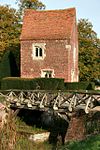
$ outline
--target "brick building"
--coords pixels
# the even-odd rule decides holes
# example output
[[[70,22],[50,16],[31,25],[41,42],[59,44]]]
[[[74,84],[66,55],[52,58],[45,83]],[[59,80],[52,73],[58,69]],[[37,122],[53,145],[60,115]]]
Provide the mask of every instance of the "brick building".
[[[49,77],[60,78],[64,78],[66,82],[77,82],[78,80],[78,44],[77,31],[76,16],[76,12],[75,8],[68,8],[70,9],[58,10],[38,11],[37,11],[30,9],[26,10],[25,12],[22,29],[20,40],[21,40],[21,77],[26,78]]]

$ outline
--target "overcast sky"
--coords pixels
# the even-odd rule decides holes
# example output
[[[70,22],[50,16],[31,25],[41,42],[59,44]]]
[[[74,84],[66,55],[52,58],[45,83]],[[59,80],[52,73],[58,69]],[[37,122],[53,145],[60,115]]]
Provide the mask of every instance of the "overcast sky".
[[[83,18],[88,19],[90,19],[88,20],[92,23],[94,31],[96,32],[99,38],[100,38],[100,0],[40,0],[46,5],[46,9],[63,9],[72,7],[76,7],[77,13],[77,19]],[[3,4],[7,4],[11,5],[11,6],[16,8],[17,6],[15,5],[15,1],[17,0],[0,0],[0,4],[3,5]]]

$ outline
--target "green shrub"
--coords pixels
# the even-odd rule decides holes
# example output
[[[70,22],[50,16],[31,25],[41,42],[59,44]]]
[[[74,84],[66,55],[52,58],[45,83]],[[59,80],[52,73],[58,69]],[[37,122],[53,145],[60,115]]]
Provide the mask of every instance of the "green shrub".
[[[42,90],[94,90],[95,84],[92,82],[80,82],[68,83],[64,83],[64,79],[56,78],[36,78],[32,79],[28,78],[12,77],[6,77],[8,78],[3,78],[1,81],[1,88],[2,90],[13,89],[17,89],[32,90],[37,90],[35,89]]]
[[[100,134],[100,118],[99,120],[100,116],[100,112],[96,112],[93,114],[89,114],[85,116],[85,122],[86,134],[89,134],[87,135],[92,134]]]
[[[37,85],[37,87],[41,90],[63,90],[64,88],[64,79],[56,78],[36,78],[31,81],[34,82],[35,81]]]
[[[91,136],[82,141],[71,141],[67,143],[63,146],[57,148],[59,149],[56,150],[100,150],[100,135],[94,135],[96,136]]]
[[[9,51],[5,53],[3,57],[1,62],[0,63],[0,78],[6,77],[10,77],[11,75],[10,63],[9,58],[10,52]]]
[[[28,90],[35,89],[36,85],[35,83],[30,83],[33,81],[30,79],[28,79],[15,77],[11,78],[13,77],[9,77],[7,78],[3,78],[1,82],[1,88],[2,90],[15,89],[21,89]]]
[[[96,85],[92,82],[74,82],[70,83],[65,83],[65,89],[68,90],[94,90],[95,86]]]
[[[0,80],[0,91],[1,89],[1,78]]]
[[[7,78],[3,78],[1,82],[1,88],[2,90],[13,89],[17,89],[32,90],[38,89],[41,90],[63,90],[64,88],[64,81],[63,79],[53,78],[37,78],[33,79],[23,78],[15,77],[11,78],[13,77],[9,77]]]
[[[19,71],[16,63],[14,54],[10,51],[6,51],[3,57],[1,62],[0,63],[0,78],[8,77],[12,77],[13,76],[14,77],[19,76]]]

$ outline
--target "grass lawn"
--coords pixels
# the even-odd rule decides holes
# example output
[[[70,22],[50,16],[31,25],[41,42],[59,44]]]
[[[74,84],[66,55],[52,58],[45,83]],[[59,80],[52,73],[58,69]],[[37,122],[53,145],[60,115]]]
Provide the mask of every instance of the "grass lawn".
[[[58,148],[58,150],[100,150],[100,135],[96,135],[94,136],[88,137],[86,140],[77,142],[77,141],[70,142],[65,144],[65,145]]]
[[[88,137],[86,140],[78,142],[79,141],[75,141],[67,143],[63,146],[54,147],[54,149],[52,144],[51,146],[48,142],[40,143],[35,143],[31,141],[30,141],[24,137],[21,136],[17,142],[14,150],[23,150],[21,149],[26,150],[100,150],[100,135],[96,135],[94,136]]]
[[[15,146],[14,150],[52,150],[52,144],[51,146],[48,142],[40,143],[35,143],[29,140],[25,137],[24,136],[20,136],[15,145]]]

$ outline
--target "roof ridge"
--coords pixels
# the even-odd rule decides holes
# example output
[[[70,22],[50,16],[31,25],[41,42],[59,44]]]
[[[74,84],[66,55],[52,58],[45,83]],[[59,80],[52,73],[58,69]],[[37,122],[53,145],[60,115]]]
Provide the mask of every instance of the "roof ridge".
[[[27,11],[40,12],[49,12],[53,11],[51,12],[58,11],[63,11],[76,10],[76,8],[74,7],[70,7],[72,8],[59,9],[53,9],[43,10],[39,10],[29,9],[25,9],[25,13]]]

